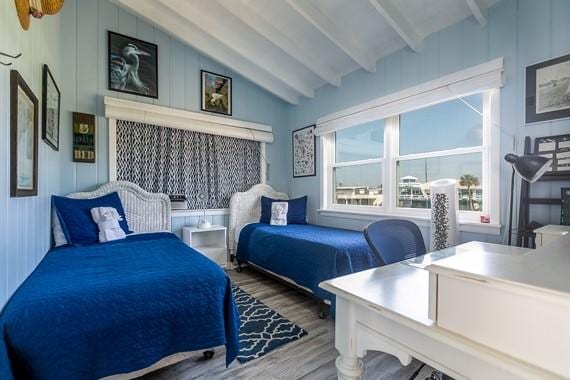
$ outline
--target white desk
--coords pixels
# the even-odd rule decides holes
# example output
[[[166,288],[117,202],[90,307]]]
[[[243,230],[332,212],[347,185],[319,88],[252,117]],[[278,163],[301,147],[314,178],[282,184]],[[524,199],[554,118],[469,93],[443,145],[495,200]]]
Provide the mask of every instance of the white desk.
[[[476,242],[472,242],[424,256],[415,263],[404,262],[356,273],[321,283],[320,287],[337,295],[336,308],[335,345],[340,354],[336,362],[339,379],[361,379],[363,372],[362,359],[369,350],[386,352],[396,356],[406,366],[414,357],[458,380],[463,379],[561,379],[550,372],[509,356],[438,326],[428,315],[430,292],[430,274],[424,267],[434,262],[449,260],[449,256],[473,255],[491,253],[517,257],[530,254],[528,249]]]
[[[537,248],[544,246],[564,235],[570,233],[570,226],[556,225],[545,225],[545,226],[538,228],[533,231],[536,235],[535,242]]]

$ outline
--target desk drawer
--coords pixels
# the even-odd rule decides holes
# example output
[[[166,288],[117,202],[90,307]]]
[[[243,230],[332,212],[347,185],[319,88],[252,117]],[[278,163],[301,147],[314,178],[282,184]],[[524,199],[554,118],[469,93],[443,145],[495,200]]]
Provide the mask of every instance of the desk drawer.
[[[566,377],[570,377],[570,302],[568,298],[533,290],[529,288],[514,287],[507,284],[470,278],[459,275],[446,275],[438,274],[437,283],[436,317],[438,326],[521,360]]]

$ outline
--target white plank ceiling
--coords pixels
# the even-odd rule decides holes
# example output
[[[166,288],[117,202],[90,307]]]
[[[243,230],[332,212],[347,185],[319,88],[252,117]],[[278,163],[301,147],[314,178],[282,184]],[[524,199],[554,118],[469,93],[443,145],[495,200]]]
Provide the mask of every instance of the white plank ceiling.
[[[314,97],[314,90],[328,83],[335,86],[341,85],[343,76],[359,68],[374,72],[378,60],[402,48],[420,51],[425,37],[468,17],[474,17],[482,27],[486,24],[486,9],[499,0],[131,0],[112,0],[117,4],[152,23],[286,101],[293,104],[298,103],[299,97]]]

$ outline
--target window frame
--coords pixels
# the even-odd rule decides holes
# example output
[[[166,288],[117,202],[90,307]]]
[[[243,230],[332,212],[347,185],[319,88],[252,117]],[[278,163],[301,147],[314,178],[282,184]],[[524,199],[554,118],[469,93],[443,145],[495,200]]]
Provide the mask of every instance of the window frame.
[[[458,219],[460,224],[480,224],[480,215],[490,215],[490,225],[500,226],[500,207],[499,174],[501,161],[500,156],[500,91],[497,87],[493,89],[473,92],[461,95],[462,97],[478,93],[483,94],[483,138],[482,145],[474,147],[460,148],[405,155],[399,156],[399,116],[402,112],[394,116],[384,118],[384,158],[335,163],[335,132],[326,133],[320,136],[322,151],[321,202],[321,211],[328,211],[378,216],[401,217],[426,220],[430,218],[430,209],[397,207],[397,190],[395,185],[397,181],[397,162],[406,160],[430,158],[472,153],[482,153],[482,175],[483,209],[479,211],[472,211],[462,210],[458,212]],[[334,203],[334,168],[366,164],[367,163],[382,163],[383,206],[341,205]],[[460,96],[453,96],[415,109],[423,108],[455,99]]]

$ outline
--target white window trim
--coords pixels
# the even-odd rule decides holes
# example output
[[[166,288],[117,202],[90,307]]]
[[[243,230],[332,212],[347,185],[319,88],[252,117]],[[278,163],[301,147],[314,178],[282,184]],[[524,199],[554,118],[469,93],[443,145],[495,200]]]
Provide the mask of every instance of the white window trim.
[[[335,163],[335,142],[334,133],[321,134],[320,139],[322,148],[321,205],[320,214],[324,216],[334,216],[355,219],[385,217],[403,217],[423,221],[429,221],[430,215],[430,209],[398,208],[396,202],[397,197],[395,183],[397,183],[396,172],[396,161],[481,152],[483,171],[482,186],[484,199],[482,212],[461,211],[457,213],[461,231],[465,231],[498,235],[500,231],[500,185],[499,181],[500,161],[500,89],[483,89],[483,141],[482,146],[399,156],[399,116],[394,116],[384,119],[384,157],[379,159],[356,161],[345,163]],[[383,183],[384,195],[383,206],[338,205],[333,202],[333,168],[373,162],[383,162]],[[479,218],[482,214],[489,215],[491,223],[487,224],[480,223]]]

